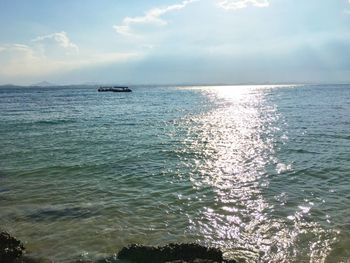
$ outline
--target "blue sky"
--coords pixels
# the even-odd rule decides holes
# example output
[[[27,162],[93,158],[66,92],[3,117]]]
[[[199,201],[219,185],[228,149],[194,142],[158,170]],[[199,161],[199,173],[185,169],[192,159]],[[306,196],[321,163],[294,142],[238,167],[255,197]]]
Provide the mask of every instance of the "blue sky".
[[[142,84],[206,83],[210,84],[223,83],[307,82],[350,82],[350,0],[161,0],[136,1],[108,0],[95,1],[91,0],[0,0],[0,83],[30,84],[44,80],[62,84],[88,82]]]

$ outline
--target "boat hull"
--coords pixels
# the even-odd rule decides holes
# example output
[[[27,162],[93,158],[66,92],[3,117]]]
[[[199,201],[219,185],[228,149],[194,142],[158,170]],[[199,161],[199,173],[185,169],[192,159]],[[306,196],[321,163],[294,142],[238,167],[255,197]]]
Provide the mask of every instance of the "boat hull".
[[[98,90],[98,92],[132,92],[132,90],[127,87],[100,87]]]

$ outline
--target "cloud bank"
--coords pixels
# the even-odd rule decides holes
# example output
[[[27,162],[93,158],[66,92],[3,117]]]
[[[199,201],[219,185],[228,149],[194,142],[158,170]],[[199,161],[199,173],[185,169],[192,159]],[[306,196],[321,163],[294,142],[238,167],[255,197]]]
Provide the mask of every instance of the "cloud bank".
[[[37,37],[25,44],[6,44],[0,45],[0,77],[32,76],[42,76],[70,71],[79,68],[128,61],[137,58],[141,54],[129,52],[120,53],[116,52],[103,53],[91,52],[83,52],[79,51],[79,47],[70,40],[66,32],[59,32],[51,34]]]

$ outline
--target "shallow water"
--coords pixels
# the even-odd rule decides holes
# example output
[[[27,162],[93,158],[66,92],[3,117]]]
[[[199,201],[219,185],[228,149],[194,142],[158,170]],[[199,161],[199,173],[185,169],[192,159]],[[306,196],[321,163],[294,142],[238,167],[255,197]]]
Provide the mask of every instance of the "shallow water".
[[[161,245],[171,242],[196,242],[221,248],[227,255],[249,262],[349,262],[350,254],[350,179],[349,175],[350,155],[350,86],[343,85],[313,86],[295,86],[153,87],[133,87],[133,93],[97,93],[95,87],[21,88],[11,87],[0,89],[0,217],[0,226],[24,241],[32,254],[53,259],[57,262],[67,262],[80,257],[94,259],[113,254],[126,244],[135,243]]]

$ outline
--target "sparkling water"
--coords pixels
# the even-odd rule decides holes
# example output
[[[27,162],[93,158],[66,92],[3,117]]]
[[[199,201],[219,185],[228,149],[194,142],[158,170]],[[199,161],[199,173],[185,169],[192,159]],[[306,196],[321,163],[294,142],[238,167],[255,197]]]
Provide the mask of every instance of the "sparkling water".
[[[162,245],[172,242],[193,242],[221,248],[225,255],[247,262],[348,262],[350,252],[350,85],[267,85],[263,86],[194,86],[158,87],[144,86],[132,87],[133,93],[98,93],[96,87],[89,86],[28,88],[22,87],[1,87],[0,93],[0,229],[8,231],[23,241],[30,254],[51,259],[57,262],[67,262],[79,258],[96,259],[110,255],[129,244]]]

